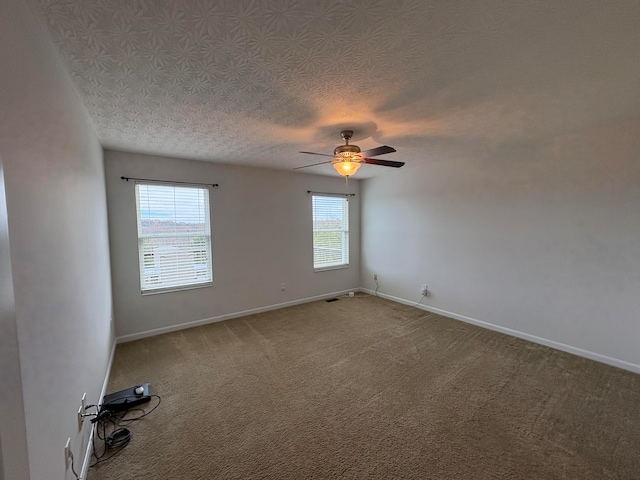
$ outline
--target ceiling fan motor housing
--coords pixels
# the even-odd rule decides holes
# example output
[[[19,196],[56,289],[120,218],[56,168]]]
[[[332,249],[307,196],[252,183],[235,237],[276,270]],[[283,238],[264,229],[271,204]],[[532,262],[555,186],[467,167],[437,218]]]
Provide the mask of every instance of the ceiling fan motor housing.
[[[349,139],[353,136],[353,131],[349,130],[341,130],[341,136],[345,141],[345,145],[338,146],[334,150],[335,161],[352,161],[359,162],[363,160],[360,154],[361,150],[357,145],[349,145]]]
[[[361,150],[357,145],[343,145],[335,148],[334,153],[335,156],[344,157],[349,157],[356,156],[360,154]]]

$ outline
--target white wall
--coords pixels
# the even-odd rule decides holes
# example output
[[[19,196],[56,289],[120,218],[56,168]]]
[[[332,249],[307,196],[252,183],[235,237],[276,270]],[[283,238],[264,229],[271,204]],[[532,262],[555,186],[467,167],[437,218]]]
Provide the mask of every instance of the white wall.
[[[17,330],[9,245],[8,224],[2,161],[0,157],[0,368],[2,387],[0,391],[0,479],[11,479],[20,480],[29,478],[25,419],[20,366]]]
[[[78,433],[76,415],[83,391],[88,393],[90,402],[95,403],[99,398],[113,343],[107,223],[102,150],[64,68],[60,63],[44,27],[40,25],[24,0],[3,0],[0,21],[0,62],[2,69],[0,80],[0,155],[4,162],[11,263],[13,275],[16,322],[28,452],[20,451],[20,457],[28,455],[30,480],[72,479],[70,471],[65,472],[63,450],[67,437],[71,437],[78,471],[84,455],[90,429]],[[3,452],[8,447],[3,435]]]
[[[425,163],[362,182],[362,285],[374,290],[373,273],[379,274],[380,292],[405,300],[418,302],[420,284],[427,283],[432,295],[422,303],[434,308],[550,341],[552,345],[580,353],[640,372],[640,328],[640,187],[640,118],[633,118],[591,127],[547,139],[510,144],[480,156],[425,157]]]
[[[347,191],[344,179],[272,170],[234,166],[110,151],[105,151],[105,157],[116,336],[134,338],[145,332],[282,304],[320,295],[357,288],[360,280],[359,251],[359,196],[352,197],[350,204],[350,243],[351,263],[349,268],[314,273],[312,264],[311,199],[308,190],[342,193]],[[134,183],[121,180],[120,176],[192,182],[208,182],[220,184],[211,192],[212,246],[214,283],[212,287],[144,296],[140,294]],[[349,181],[349,191],[358,194],[359,181]],[[286,283],[286,291],[281,291],[281,282]]]

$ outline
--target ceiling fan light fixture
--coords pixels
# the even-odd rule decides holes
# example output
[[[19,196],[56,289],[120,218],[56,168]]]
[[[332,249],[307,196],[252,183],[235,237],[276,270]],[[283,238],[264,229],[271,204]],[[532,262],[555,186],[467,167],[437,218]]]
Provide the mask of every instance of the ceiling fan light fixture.
[[[361,165],[358,161],[350,161],[339,161],[332,164],[335,170],[342,176],[348,177],[351,176],[357,172]]]

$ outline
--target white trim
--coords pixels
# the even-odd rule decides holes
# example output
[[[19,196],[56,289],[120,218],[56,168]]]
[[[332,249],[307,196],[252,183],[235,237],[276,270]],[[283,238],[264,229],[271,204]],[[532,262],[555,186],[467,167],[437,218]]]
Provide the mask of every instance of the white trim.
[[[223,321],[235,318],[264,312],[315,301],[342,295],[347,295],[351,291],[360,291],[360,288],[352,288],[341,291],[334,292],[282,303],[246,310],[179,324],[145,331],[137,333],[119,336],[115,339],[117,344],[123,343],[153,336],[171,332]]]
[[[319,272],[335,270],[340,269],[345,269],[350,267],[349,263],[345,263],[347,264],[342,264],[331,266],[314,268],[314,273],[318,273]]]
[[[97,424],[91,424],[91,430],[89,436],[85,454],[81,471],[79,476],[80,480],[85,480],[88,473],[92,451],[93,438]],[[106,393],[116,349],[116,339],[114,339],[112,346],[110,357],[105,374],[101,391],[97,404],[100,405]]]
[[[412,306],[471,324],[519,338],[566,352],[636,373],[640,373],[640,365],[625,361],[587,350],[562,343],[504,327],[480,320],[422,304],[378,292],[377,296],[400,303]],[[369,289],[361,288],[360,291],[374,295],[374,291]]]
[[[209,281],[205,283],[190,284],[188,285],[169,287],[155,289],[141,290],[141,295],[145,296],[150,295],[154,295],[166,293],[176,292],[184,290],[188,290],[202,288],[213,287],[213,281]]]

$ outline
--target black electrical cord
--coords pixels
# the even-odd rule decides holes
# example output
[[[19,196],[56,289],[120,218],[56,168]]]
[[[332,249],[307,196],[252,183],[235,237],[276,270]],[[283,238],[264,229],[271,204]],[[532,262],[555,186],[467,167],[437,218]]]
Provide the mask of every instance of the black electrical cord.
[[[123,447],[127,445],[130,441],[132,437],[132,433],[129,429],[122,427],[115,430],[105,439],[105,443],[108,448],[114,448]]]
[[[112,458],[124,449],[130,442],[133,435],[130,429],[125,427],[145,417],[154,411],[161,404],[161,397],[157,395],[151,395],[149,396],[155,398],[159,401],[151,409],[147,411],[141,408],[133,408],[118,412],[109,410],[103,406],[98,409],[97,416],[91,421],[97,423],[92,439],[93,451],[93,455],[97,460],[89,467],[93,467]],[[96,446],[96,435],[103,443],[102,453],[98,453]],[[127,415],[131,412],[142,412],[141,414],[131,417]]]
[[[119,442],[109,438],[118,430],[117,421],[113,417],[113,412],[108,411],[104,411],[99,414],[98,421],[92,440],[93,444],[93,455],[97,460],[89,466],[92,467],[111,458],[121,451],[129,442],[132,436],[129,430],[128,435],[120,434]],[[102,453],[98,453],[96,446],[96,436],[103,441],[103,446]],[[112,446],[117,444],[116,449],[109,455],[107,454]]]
[[[76,479],[76,480],[80,480],[80,478],[75,469],[73,452],[69,451],[68,454],[71,460],[71,469]]]

